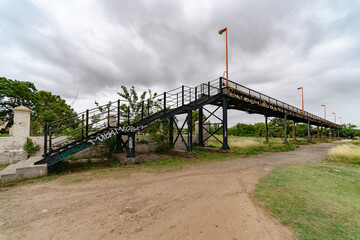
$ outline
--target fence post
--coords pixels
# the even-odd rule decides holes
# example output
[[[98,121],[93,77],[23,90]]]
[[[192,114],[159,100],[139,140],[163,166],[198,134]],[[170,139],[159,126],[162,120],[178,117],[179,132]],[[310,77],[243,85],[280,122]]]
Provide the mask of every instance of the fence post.
[[[81,129],[82,140],[83,138],[84,140],[84,114],[82,114]]]
[[[197,105],[197,87],[195,87],[195,105]]]
[[[144,101],[142,101],[142,105],[141,114],[141,120],[143,120],[144,114]]]
[[[164,92],[164,94],[163,98],[164,98],[163,102],[164,106],[163,107],[164,109],[163,110],[165,114],[166,110],[166,92]]]
[[[127,115],[128,119],[128,125],[130,125],[130,107],[128,105],[128,117]]]
[[[184,84],[182,87],[182,105],[184,105]]]
[[[118,104],[117,111],[117,116],[118,114],[117,119],[117,127],[121,126],[120,125],[120,99],[118,99],[118,103],[116,104]]]
[[[47,132],[48,124],[46,121],[44,128],[44,155],[43,155],[44,157],[47,156]]]
[[[222,79],[220,76],[219,81],[219,92],[222,93]]]
[[[49,154],[53,153],[52,152],[52,127],[50,123],[49,125]]]
[[[208,83],[208,96],[210,99],[210,80]]]
[[[108,128],[110,127],[110,107],[108,107],[108,114],[107,118]]]
[[[88,140],[89,125],[89,111],[87,108],[86,113],[86,139]]]

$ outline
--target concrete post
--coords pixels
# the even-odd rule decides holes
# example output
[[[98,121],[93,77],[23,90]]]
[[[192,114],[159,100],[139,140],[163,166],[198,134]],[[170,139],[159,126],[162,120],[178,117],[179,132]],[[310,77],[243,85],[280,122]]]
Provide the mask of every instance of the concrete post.
[[[30,118],[31,110],[23,106],[20,106],[13,109],[14,113],[14,119],[13,132],[13,136],[16,137],[26,138],[30,136]]]
[[[111,113],[108,117],[109,127],[116,127],[117,125],[117,116],[112,114]]]

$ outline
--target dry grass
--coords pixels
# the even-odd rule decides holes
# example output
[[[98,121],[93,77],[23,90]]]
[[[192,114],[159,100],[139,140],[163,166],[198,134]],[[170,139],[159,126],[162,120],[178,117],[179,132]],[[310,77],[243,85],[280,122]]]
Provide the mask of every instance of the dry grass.
[[[258,146],[263,144],[265,144],[258,141],[249,139],[240,139],[242,140],[236,139],[230,139],[229,138],[228,143],[231,149],[231,147],[233,147],[244,148]]]
[[[228,139],[228,143],[230,147],[231,148],[235,147],[236,148],[244,148],[258,146],[264,144],[264,139],[257,138],[253,137],[245,137],[229,136]],[[221,144],[213,137],[212,136],[209,140],[209,145],[215,147],[220,148],[221,146]],[[221,140],[222,140],[222,136],[217,135],[216,137]]]
[[[350,144],[345,144],[339,145],[329,150],[328,159],[331,161],[360,164],[360,145],[356,144],[348,143]]]

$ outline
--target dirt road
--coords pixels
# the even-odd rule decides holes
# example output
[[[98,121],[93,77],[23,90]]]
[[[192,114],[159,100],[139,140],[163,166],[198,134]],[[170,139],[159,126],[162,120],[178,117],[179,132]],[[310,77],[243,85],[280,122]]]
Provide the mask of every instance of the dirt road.
[[[319,144],[303,147],[292,152],[280,153],[270,153],[234,160],[191,167],[180,171],[165,173],[137,173],[125,178],[117,179],[110,178],[67,184],[59,180],[4,189],[0,189],[0,239],[134,239],[138,240],[147,239],[217,239],[221,240],[248,239],[296,239],[295,235],[288,227],[283,226],[250,196],[253,191],[258,180],[274,168],[285,165],[322,160],[332,144]]]

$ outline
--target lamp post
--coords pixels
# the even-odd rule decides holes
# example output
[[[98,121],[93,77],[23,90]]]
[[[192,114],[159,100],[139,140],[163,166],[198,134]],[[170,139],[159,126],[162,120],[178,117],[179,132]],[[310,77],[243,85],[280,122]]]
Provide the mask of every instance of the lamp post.
[[[331,113],[335,115],[334,116],[335,123],[336,125],[336,113],[335,112]]]
[[[300,87],[296,89],[299,90],[301,89],[302,91],[302,113],[304,116],[304,100],[303,91],[303,87]]]
[[[226,80],[227,78],[226,84],[227,88],[229,86],[228,77],[228,50],[227,35],[227,27],[224,28],[220,30],[219,29],[219,33],[221,36],[223,32],[226,32]]]
[[[320,106],[324,107],[324,112],[325,122],[326,124],[326,105],[322,105]]]

